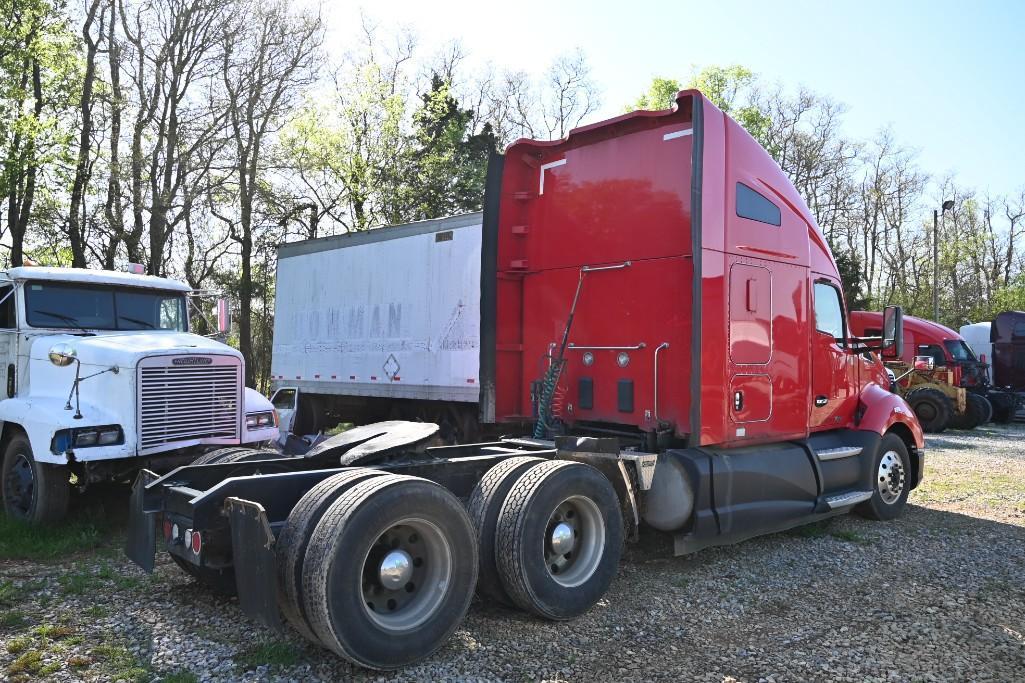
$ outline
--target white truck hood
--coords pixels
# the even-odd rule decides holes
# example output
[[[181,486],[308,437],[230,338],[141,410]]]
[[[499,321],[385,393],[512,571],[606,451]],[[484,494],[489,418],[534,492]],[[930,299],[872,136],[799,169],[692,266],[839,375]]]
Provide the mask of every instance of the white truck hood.
[[[143,358],[157,355],[180,354],[207,354],[228,355],[241,358],[241,354],[236,350],[222,343],[194,334],[174,332],[143,332],[133,331],[100,333],[94,336],[80,336],[68,334],[45,335],[33,338],[30,356],[32,360],[48,361],[48,352],[55,344],[62,342],[70,345],[76,350],[78,358],[83,365],[109,366],[116,365],[132,366]]]

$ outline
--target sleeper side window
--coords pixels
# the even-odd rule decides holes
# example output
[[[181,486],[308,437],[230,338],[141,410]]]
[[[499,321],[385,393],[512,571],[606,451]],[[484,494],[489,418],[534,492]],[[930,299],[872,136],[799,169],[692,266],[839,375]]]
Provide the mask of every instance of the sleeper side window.
[[[14,287],[9,285],[0,287],[0,329],[13,329],[17,328]]]
[[[781,211],[773,202],[757,191],[742,183],[738,182],[736,186],[736,214],[740,217],[776,226],[781,226]]]
[[[845,339],[845,329],[842,306],[839,292],[836,288],[826,282],[815,282],[814,287],[814,303],[816,330],[821,333],[830,335],[839,343],[843,343]]]

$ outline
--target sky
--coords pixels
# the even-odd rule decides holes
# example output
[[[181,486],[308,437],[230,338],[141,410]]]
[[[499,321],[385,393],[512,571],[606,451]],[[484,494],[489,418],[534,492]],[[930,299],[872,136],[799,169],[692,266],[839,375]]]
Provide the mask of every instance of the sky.
[[[899,143],[918,151],[921,168],[937,177],[952,172],[960,183],[983,193],[1002,194],[1025,190],[1025,46],[1022,41],[1025,3],[1014,0],[979,2],[778,1],[774,2],[710,1],[638,2],[534,0],[491,2],[383,0],[372,4],[324,0],[328,49],[340,51],[354,36],[362,10],[385,29],[406,25],[415,31],[423,55],[457,38],[473,62],[539,74],[559,55],[581,48],[586,54],[604,103],[595,120],[618,114],[645,89],[653,76],[687,79],[695,67],[716,64],[740,64],[757,73],[765,82],[804,87],[848,105],[843,130],[854,139],[866,139],[888,125]]]

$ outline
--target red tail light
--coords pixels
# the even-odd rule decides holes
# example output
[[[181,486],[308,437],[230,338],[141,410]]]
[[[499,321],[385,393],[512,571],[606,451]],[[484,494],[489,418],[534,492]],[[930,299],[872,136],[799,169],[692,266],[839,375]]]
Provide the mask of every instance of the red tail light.
[[[202,543],[201,535],[199,531],[193,531],[191,541],[191,546],[193,553],[198,555],[201,551]]]
[[[165,518],[163,522],[163,532],[165,541],[170,542],[172,535],[172,524],[170,519]]]

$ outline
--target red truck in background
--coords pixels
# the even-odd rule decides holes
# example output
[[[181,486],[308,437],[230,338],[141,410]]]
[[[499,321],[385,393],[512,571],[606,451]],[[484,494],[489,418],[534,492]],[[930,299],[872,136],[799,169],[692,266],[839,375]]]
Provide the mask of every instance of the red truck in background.
[[[305,637],[367,668],[393,669],[430,655],[449,637],[464,616],[473,591],[548,619],[571,619],[595,605],[615,577],[623,540],[636,538],[643,525],[673,535],[677,555],[853,511],[884,521],[898,516],[923,473],[923,432],[905,400],[892,393],[879,354],[900,355],[903,343],[900,309],[887,308],[881,342],[870,344],[851,335],[835,261],[809,210],[778,166],[747,132],[697,91],[684,91],[669,111],[638,111],[572,131],[564,141],[518,141],[489,163],[481,236],[480,291],[464,293],[480,300],[480,420],[489,423],[534,424],[534,435],[452,446],[430,446],[436,425],[395,421],[361,426],[325,440],[297,459],[231,451],[159,478],[144,471],[134,487],[127,553],[138,565],[153,569],[155,536],[184,569],[204,582],[237,589],[243,611],[271,627],[285,620]],[[354,297],[368,286],[339,272],[336,287]],[[359,348],[384,346],[376,337]]]
[[[966,392],[965,416],[952,415],[952,426],[959,428],[971,428],[991,421],[1008,422],[1014,414],[1016,399],[1015,393],[991,383],[988,363],[978,357],[962,335],[950,328],[928,320],[905,315],[903,319],[904,333],[904,348],[900,360],[910,366],[914,365],[916,357],[930,357],[935,368],[950,371],[949,384]],[[853,311],[850,317],[852,331],[862,337],[878,337],[881,333],[883,316],[881,312]],[[909,403],[917,410],[914,400],[908,395]]]

